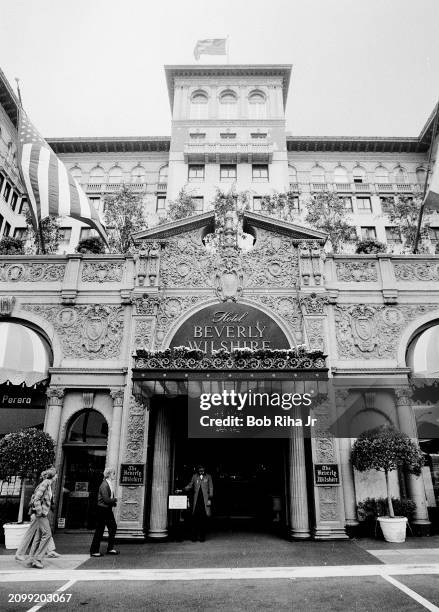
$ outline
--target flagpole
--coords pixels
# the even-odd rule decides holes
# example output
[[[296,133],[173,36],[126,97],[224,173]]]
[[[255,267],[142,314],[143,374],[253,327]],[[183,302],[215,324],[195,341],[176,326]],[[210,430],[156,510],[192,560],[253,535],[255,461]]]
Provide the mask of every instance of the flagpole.
[[[419,213],[414,245],[413,249],[413,253],[417,254],[422,222],[424,213],[425,205],[425,201],[427,190],[429,177],[431,170],[431,163],[434,143],[439,121],[439,98],[436,107],[435,117],[433,123],[432,134],[429,152],[427,168],[424,185],[423,191],[422,202],[421,207]]]

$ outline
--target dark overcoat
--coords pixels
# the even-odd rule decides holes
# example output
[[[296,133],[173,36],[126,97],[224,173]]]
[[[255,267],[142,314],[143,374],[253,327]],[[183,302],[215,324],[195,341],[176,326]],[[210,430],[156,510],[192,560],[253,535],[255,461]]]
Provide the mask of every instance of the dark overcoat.
[[[211,507],[209,503],[213,496],[213,485],[211,476],[208,474],[204,474],[202,480],[199,474],[194,474],[191,480],[184,489],[185,491],[193,493],[192,509],[192,513],[195,513],[196,504],[201,490],[207,517],[211,515]]]

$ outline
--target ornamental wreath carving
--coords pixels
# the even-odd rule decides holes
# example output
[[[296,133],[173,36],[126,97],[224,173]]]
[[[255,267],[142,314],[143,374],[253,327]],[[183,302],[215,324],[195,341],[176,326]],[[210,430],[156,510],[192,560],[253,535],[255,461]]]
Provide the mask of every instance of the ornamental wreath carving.
[[[299,269],[297,249],[292,239],[280,234],[258,229],[255,246],[249,251],[242,253],[241,258],[245,287],[295,287],[298,282]]]
[[[373,282],[378,280],[378,276],[376,264],[375,262],[368,261],[364,262],[336,262],[336,271],[338,280],[345,282]]]
[[[0,264],[0,281],[7,282],[59,282],[63,280],[65,272],[65,264],[33,263],[20,263],[4,264]]]
[[[305,296],[300,297],[299,301],[306,314],[310,314],[314,315],[318,314],[323,315],[325,311],[325,306],[329,301],[326,296],[320,296],[315,293],[310,294]]]
[[[439,263],[421,262],[419,263],[394,263],[395,278],[400,281],[439,281]]]
[[[339,358],[344,359],[360,358],[358,359],[396,358],[397,347],[402,333],[408,323],[427,313],[438,309],[438,304],[389,306],[367,304],[369,305],[339,305],[335,307],[336,336]]]
[[[81,278],[83,282],[96,282],[100,283],[107,282],[120,282],[122,278],[122,262],[107,262],[95,263],[85,262],[83,265]]]
[[[208,252],[201,240],[201,234],[199,230],[194,230],[180,235],[178,237],[169,239],[161,254],[160,267],[160,283],[170,288],[175,287],[213,287],[213,280],[215,277],[215,259],[214,255]]]
[[[67,307],[44,304],[24,304],[23,309],[31,312],[50,322],[55,329],[60,339],[64,356],[91,359],[114,359],[119,357],[123,332],[123,310],[121,306],[99,304]]]

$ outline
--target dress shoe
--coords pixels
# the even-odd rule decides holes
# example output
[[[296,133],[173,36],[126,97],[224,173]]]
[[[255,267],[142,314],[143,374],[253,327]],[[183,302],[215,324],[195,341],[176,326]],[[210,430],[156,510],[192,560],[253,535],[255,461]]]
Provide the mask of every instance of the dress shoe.
[[[32,567],[36,568],[41,569],[44,567],[41,561],[37,560],[36,560],[32,562]]]
[[[57,558],[61,557],[61,555],[55,551],[52,551],[46,555],[48,556],[46,557],[51,558]]]
[[[98,552],[96,553],[92,553],[91,552],[90,557],[103,557],[104,555],[102,553]]]
[[[107,555],[119,555],[120,553],[120,552],[114,549],[110,549],[112,550],[107,551]]]

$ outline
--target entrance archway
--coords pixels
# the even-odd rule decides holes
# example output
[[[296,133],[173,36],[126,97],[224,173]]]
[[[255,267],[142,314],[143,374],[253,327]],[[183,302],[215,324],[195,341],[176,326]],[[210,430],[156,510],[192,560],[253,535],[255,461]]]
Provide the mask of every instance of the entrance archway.
[[[98,490],[101,482],[106,460],[108,433],[108,425],[104,416],[95,410],[85,410],[73,416],[68,427],[65,441],[63,445],[64,459],[60,510],[58,517],[65,521],[65,529],[94,529],[95,523]]]

